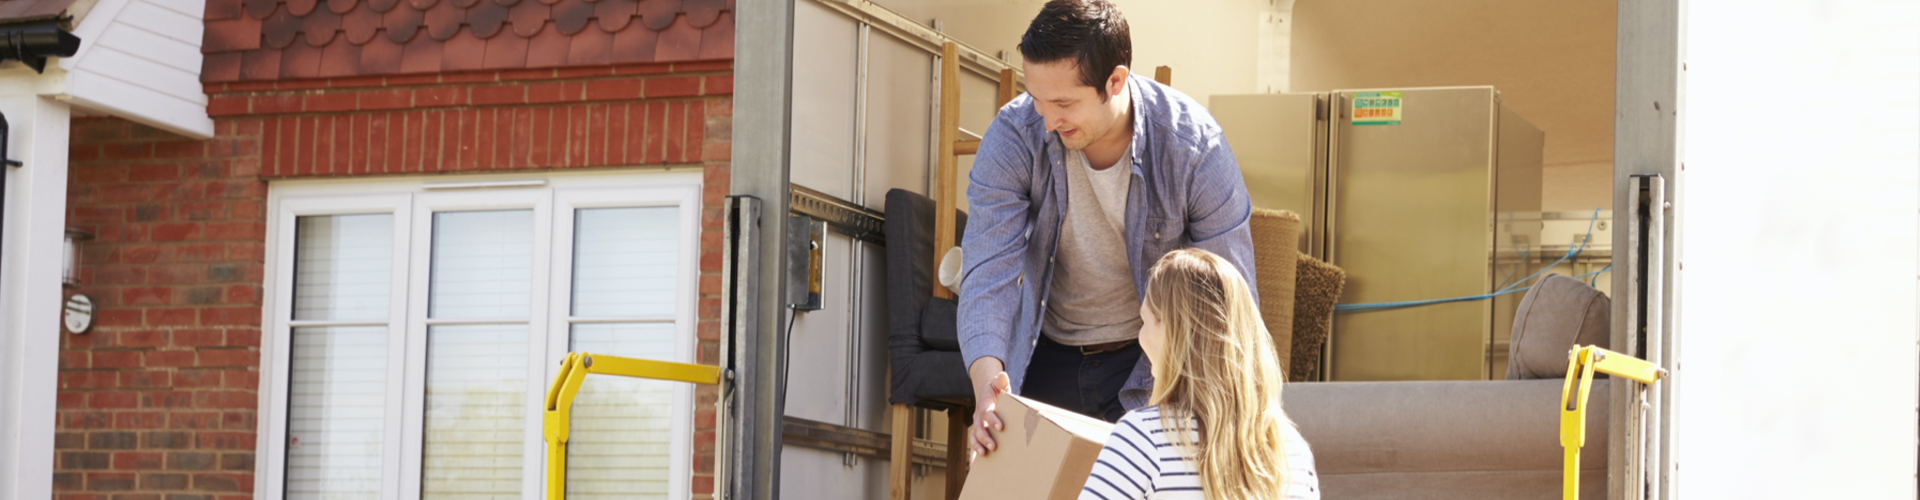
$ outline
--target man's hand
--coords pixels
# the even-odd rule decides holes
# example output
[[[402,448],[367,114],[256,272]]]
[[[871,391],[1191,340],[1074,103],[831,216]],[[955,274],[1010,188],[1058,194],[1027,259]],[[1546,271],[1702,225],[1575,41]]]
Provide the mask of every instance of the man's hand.
[[[998,394],[1008,391],[1010,383],[1001,360],[991,357],[983,357],[976,360],[969,369],[969,375],[973,385],[976,405],[971,432],[969,463],[975,458],[989,453],[998,447],[988,430],[988,425],[995,431],[1004,431],[1004,425],[994,412]]]

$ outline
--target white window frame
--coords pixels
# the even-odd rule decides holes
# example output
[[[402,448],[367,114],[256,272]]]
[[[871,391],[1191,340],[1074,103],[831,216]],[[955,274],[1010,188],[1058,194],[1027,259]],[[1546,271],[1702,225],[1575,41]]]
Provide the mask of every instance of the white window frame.
[[[388,373],[387,397],[381,500],[416,500],[421,496],[427,325],[472,323],[468,321],[428,320],[426,307],[431,253],[432,217],[435,212],[532,209],[536,220],[527,351],[538,356],[528,367],[522,499],[540,500],[544,493],[543,399],[558,364],[569,351],[571,325],[577,322],[674,323],[676,362],[697,362],[697,317],[702,175],[699,171],[552,173],[541,175],[477,175],[367,179],[278,181],[269,184],[261,371],[255,497],[265,500],[284,499],[291,335],[294,326],[387,326],[389,334]],[[680,247],[675,306],[672,315],[625,318],[571,318],[574,214],[577,209],[678,206]],[[296,219],[305,215],[392,214],[394,235],[391,296],[394,304],[385,322],[291,320]],[[674,394],[668,490],[669,499],[690,498],[692,477],[693,387],[679,383]]]

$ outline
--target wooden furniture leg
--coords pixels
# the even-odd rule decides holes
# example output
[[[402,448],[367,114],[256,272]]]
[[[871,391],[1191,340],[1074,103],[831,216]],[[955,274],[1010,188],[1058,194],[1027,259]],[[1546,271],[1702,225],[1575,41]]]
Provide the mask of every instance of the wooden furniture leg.
[[[957,206],[957,159],[955,147],[958,141],[960,92],[959,83],[959,64],[956,43],[948,42],[942,46],[942,54],[938,148],[939,153],[936,174],[936,189],[933,197],[936,203],[934,253],[932,257],[936,267],[947,251],[955,245],[954,235],[956,220],[954,213]],[[950,290],[936,281],[932,287],[933,297],[952,300],[956,298]]]
[[[956,44],[949,42],[942,45],[942,53],[938,149],[940,153],[934,174],[936,182],[933,198],[936,202],[934,260],[936,267],[949,249],[955,246],[954,239],[958,194],[957,155],[976,153],[980,140],[959,140],[959,107],[960,101],[958,49]],[[891,499],[906,500],[910,497],[911,446],[914,422],[911,407],[903,404],[894,404],[892,462],[890,466]],[[948,500],[957,500],[966,478],[968,469],[967,434],[972,408],[960,407],[949,410],[946,496]],[[1001,72],[997,97],[996,112],[1016,95],[1015,75],[1012,69],[1005,69]],[[937,298],[955,299],[953,292],[936,282],[931,293]]]
[[[957,500],[967,477],[970,465],[968,461],[969,438],[967,433],[973,409],[966,407],[955,407],[947,410],[948,418],[946,480],[946,500]]]
[[[891,407],[892,418],[891,455],[889,466],[890,486],[890,500],[911,500],[911,490],[912,451],[914,427],[914,413],[911,406],[895,402]]]

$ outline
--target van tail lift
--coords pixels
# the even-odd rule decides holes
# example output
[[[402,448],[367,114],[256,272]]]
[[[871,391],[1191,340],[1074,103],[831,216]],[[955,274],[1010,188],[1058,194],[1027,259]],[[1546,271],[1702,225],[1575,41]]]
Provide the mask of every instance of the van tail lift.
[[[1565,450],[1565,460],[1563,472],[1563,499],[1577,500],[1579,496],[1579,471],[1580,451],[1585,442],[1586,418],[1585,411],[1595,371],[1628,379],[1643,385],[1651,386],[1668,375],[1666,370],[1650,362],[1594,346],[1577,346],[1570,354],[1569,367],[1563,388],[1560,415],[1560,441]]]
[[[710,385],[721,383],[721,369],[716,366],[680,363],[584,353],[569,353],[564,360],[546,396],[544,411],[544,434],[547,452],[546,469],[547,500],[565,500],[567,443],[569,439],[571,410],[574,399],[588,374],[607,374],[646,379],[674,381]]]

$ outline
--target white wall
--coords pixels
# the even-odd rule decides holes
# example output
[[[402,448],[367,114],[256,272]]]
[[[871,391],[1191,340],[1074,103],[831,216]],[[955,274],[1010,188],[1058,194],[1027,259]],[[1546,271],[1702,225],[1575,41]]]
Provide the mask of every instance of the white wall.
[[[1681,346],[1673,447],[1678,462],[1680,498],[1916,498],[1916,394],[1916,214],[1920,206],[1920,3],[1912,0],[1692,0],[1684,16],[1683,159],[1680,220],[1681,267],[1677,296]]]
[[[1173,87],[1191,96],[1204,105],[1212,94],[1242,94],[1285,89],[1286,81],[1288,13],[1294,0],[1211,0],[1205,1],[1155,0],[1111,0],[1128,19],[1134,53],[1132,70],[1151,77],[1156,66],[1170,66],[1173,70]],[[990,55],[1004,51],[1011,62],[1020,63],[1017,43],[1045,0],[874,0],[879,4],[924,24],[941,20],[947,33]],[[1269,27],[1264,33],[1261,28],[1264,21]]]
[[[1543,211],[1585,211],[1611,208],[1616,0],[1570,0],[1543,2],[1520,0],[1301,0],[1294,5],[1290,91],[1301,92],[1367,88],[1490,85],[1500,90],[1505,104],[1546,133],[1543,158]]]

